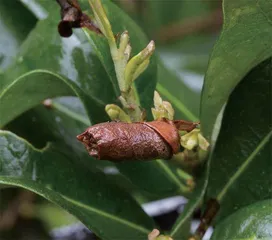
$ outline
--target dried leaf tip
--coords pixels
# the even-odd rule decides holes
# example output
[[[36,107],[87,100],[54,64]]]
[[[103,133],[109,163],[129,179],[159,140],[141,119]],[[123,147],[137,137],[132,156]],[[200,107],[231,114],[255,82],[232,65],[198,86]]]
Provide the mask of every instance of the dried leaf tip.
[[[92,137],[93,136],[89,134],[87,130],[81,134],[77,136],[77,139],[82,142],[85,146],[87,150],[91,156],[99,159],[99,150],[98,145],[96,139]]]

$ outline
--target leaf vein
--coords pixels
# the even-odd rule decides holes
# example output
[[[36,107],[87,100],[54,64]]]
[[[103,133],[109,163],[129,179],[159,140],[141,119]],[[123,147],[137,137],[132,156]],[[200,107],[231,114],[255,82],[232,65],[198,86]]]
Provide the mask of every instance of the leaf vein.
[[[255,157],[268,142],[270,138],[272,135],[272,131],[270,131],[259,144],[255,150],[251,153],[245,161],[238,169],[236,172],[230,179],[221,191],[216,197],[219,202],[222,201],[222,200],[229,189],[232,185],[239,177],[245,170],[249,164],[253,161]]]
[[[121,223],[139,231],[147,234],[150,232],[149,230],[143,227],[136,224],[120,218],[116,217],[116,216],[105,212],[91,207],[85,204],[79,202],[75,200],[61,194],[59,195],[64,198],[66,200],[74,204],[87,210],[103,216],[109,218],[113,220]]]

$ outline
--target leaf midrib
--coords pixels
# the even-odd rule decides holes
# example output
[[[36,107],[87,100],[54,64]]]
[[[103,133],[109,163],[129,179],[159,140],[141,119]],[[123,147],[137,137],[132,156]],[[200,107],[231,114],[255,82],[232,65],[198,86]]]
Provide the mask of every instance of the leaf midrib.
[[[0,98],[2,98],[13,86],[26,77],[32,74],[39,73],[41,73],[48,74],[60,79],[61,81],[71,88],[72,91],[80,98],[78,93],[72,84],[71,84],[72,80],[69,79],[69,80],[62,76],[54,72],[44,69],[34,69],[36,70],[29,71],[23,74],[17,78],[9,84],[4,88],[0,95]],[[90,97],[99,104],[104,105],[106,104],[101,100],[93,96],[87,95]],[[71,82],[69,82],[70,80]]]
[[[113,220],[121,223],[139,231],[143,233],[147,234],[150,232],[149,230],[134,223],[128,221],[121,218],[119,218],[114,215],[108,213],[91,207],[87,205],[75,200],[68,197],[60,194],[60,196],[69,202],[73,203],[73,204],[85,209],[89,211],[97,213],[97,214],[107,218],[109,218]]]
[[[270,138],[272,135],[272,129],[263,139],[256,148],[248,157],[244,162],[238,169],[235,173],[229,180],[218,195],[217,196],[216,198],[220,203],[228,191],[229,189],[233,184],[239,177],[239,176],[243,174],[243,173],[251,162],[253,161],[255,157],[262,149],[268,142]]]

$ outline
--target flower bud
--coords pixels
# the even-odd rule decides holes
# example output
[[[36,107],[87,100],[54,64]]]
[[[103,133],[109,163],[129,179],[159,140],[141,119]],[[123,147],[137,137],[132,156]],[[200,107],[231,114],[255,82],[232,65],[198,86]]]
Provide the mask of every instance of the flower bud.
[[[128,31],[126,31],[122,33],[120,39],[119,50],[122,55],[124,53],[126,49],[129,44],[129,36]]]
[[[130,60],[127,65],[125,69],[125,83],[121,90],[125,92],[129,90],[130,89],[133,82],[148,66],[149,64],[149,60],[153,53],[155,49],[155,43],[156,42],[152,41],[147,45],[148,46],[144,49],[138,54],[131,59]]]
[[[188,133],[181,137],[181,145],[186,149],[191,150],[197,147],[198,145],[198,139],[199,129],[196,129]]]
[[[195,129],[186,134],[182,133],[180,140],[180,143],[185,149],[180,156],[180,160],[181,159],[186,162],[192,162],[192,163],[197,161],[199,163],[201,162],[207,157],[210,143],[204,138],[199,129]],[[184,124],[183,129],[185,126]]]
[[[166,102],[168,101],[163,101],[161,97],[157,91],[155,91],[154,94],[154,104],[155,108],[152,108],[152,114],[154,119],[166,118],[170,120],[173,120],[174,116],[174,110],[171,104],[172,103]]]
[[[116,121],[128,122],[130,123],[131,121],[130,117],[118,106],[114,104],[109,104],[107,105],[106,105],[105,109],[107,113],[111,119],[111,120]]]

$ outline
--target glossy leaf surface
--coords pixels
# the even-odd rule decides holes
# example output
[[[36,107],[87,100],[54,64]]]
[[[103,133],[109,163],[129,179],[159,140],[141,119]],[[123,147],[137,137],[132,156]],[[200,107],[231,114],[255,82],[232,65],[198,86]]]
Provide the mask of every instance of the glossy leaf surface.
[[[272,35],[272,17],[271,13],[272,1],[262,0],[257,1],[253,0],[236,0],[238,1],[227,0],[223,1],[224,15],[224,24],[222,32],[213,50],[205,77],[204,87],[202,92],[201,109],[201,127],[205,136],[210,139],[216,118],[223,106],[227,101],[230,94],[236,86],[251,69],[267,58],[272,55],[272,47],[271,43]]]
[[[75,95],[81,98],[83,102],[87,106],[91,106],[88,110],[92,112],[89,116],[95,123],[102,119],[107,119],[103,110],[104,105],[100,100],[92,98],[92,96],[88,95],[83,91],[72,81],[66,79],[61,76],[48,71],[42,70],[36,70],[23,75],[17,79],[5,88],[0,95],[0,110],[3,114],[1,117],[0,126],[3,126],[25,111],[35,106],[39,103],[48,98],[52,98],[60,96],[68,96]],[[96,114],[92,113],[96,112]]]
[[[1,163],[0,180],[0,184],[7,184],[22,187],[30,190],[61,206],[74,215],[99,236],[104,239],[124,239],[128,236],[139,239],[146,239],[146,236],[152,227],[152,221],[143,211],[131,197],[106,180],[105,176],[97,171],[93,171],[89,168],[81,165],[78,156],[59,145],[47,145],[45,149],[40,150],[36,149],[24,140],[9,132],[0,131],[0,159]]]
[[[212,240],[219,240],[217,239],[224,240],[254,240],[252,239],[268,240],[272,238],[272,203],[271,199],[269,200],[261,201],[243,208],[234,213],[224,220],[216,227],[211,239]]]
[[[217,219],[220,220],[242,207],[264,199],[268,199],[272,197],[272,181],[271,177],[272,173],[271,150],[272,126],[271,115],[272,60],[269,58],[256,67],[247,74],[244,79],[240,82],[231,95],[225,110],[220,133],[211,160],[209,183],[207,191],[207,198],[217,198],[221,206]]]

